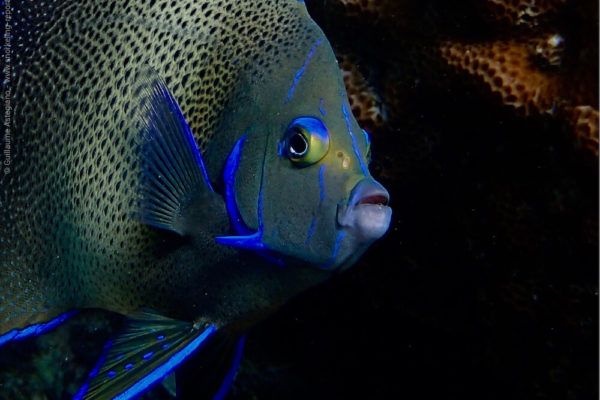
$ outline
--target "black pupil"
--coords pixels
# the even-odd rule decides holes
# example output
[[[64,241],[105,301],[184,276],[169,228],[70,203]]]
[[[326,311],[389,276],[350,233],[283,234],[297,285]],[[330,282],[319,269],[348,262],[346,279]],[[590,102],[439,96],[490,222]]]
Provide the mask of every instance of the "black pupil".
[[[295,133],[290,139],[289,144],[290,150],[292,155],[297,156],[303,156],[308,149],[308,145],[304,136],[300,133]]]

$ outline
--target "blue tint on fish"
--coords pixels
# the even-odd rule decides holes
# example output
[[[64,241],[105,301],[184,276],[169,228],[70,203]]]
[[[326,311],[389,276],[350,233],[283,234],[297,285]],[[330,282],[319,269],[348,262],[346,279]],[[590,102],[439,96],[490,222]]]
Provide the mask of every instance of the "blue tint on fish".
[[[236,143],[227,160],[224,172],[226,208],[231,221],[236,231],[240,235],[251,235],[253,232],[244,223],[237,207],[235,196],[235,178],[240,162],[241,155],[246,137],[245,133]]]
[[[336,240],[331,258],[331,259],[327,264],[323,264],[322,267],[327,268],[331,266],[334,263],[338,253],[340,246],[342,240],[344,236],[344,232],[339,230]]]
[[[323,106],[324,102],[324,99],[320,99],[320,103],[319,110],[322,116],[326,116],[326,112]]]
[[[155,227],[174,231],[182,235],[186,233],[181,223],[181,206],[189,200],[189,195],[202,186],[206,186],[210,192],[214,192],[209,180],[204,164],[190,129],[176,101],[161,80],[156,79],[148,83],[152,85],[148,93],[149,102],[142,117],[141,146],[144,163],[142,173],[142,183],[140,190],[143,196],[139,201],[139,216],[142,222]]]
[[[234,236],[220,236],[215,238],[215,241],[220,244],[254,251],[271,262],[280,265],[285,265],[282,261],[276,257],[268,253],[271,249],[266,244],[261,241],[264,233],[264,226],[262,218],[263,198],[263,187],[262,183],[258,200],[258,214],[259,230],[255,233],[247,227],[243,221],[238,209],[235,198],[235,185],[236,173],[239,167],[242,150],[246,135],[243,135],[237,142],[229,156],[226,164],[224,174],[225,186],[226,208],[232,223],[238,235]]]
[[[319,200],[320,198],[319,204],[320,208],[325,197],[325,193],[324,174],[326,168],[326,164],[323,164],[319,170],[319,185],[320,189]],[[307,238],[305,244],[309,244],[315,231],[317,222],[316,218],[313,218],[310,226]]]
[[[0,346],[9,341],[20,340],[32,336],[36,336],[46,332],[52,329],[60,324],[69,318],[77,312],[76,310],[72,310],[57,317],[50,321],[45,323],[35,324],[20,330],[15,329],[8,332],[0,336]]]
[[[323,164],[320,169],[319,172],[319,176],[320,196],[320,205],[323,200],[324,200],[325,196],[324,176],[324,172],[326,167],[326,164]]]
[[[314,233],[316,226],[316,222],[317,222],[316,218],[313,218],[312,222],[311,220],[311,226],[310,226],[307,238],[305,242],[305,244],[309,244],[312,237]]]
[[[162,379],[169,374],[191,354],[198,349],[201,345],[205,343],[207,339],[215,333],[216,329],[215,325],[210,325],[205,331],[181,350],[173,354],[168,361],[157,368],[134,384],[125,391],[114,398],[114,400],[124,400],[133,398],[149,388],[153,384]]]
[[[369,147],[371,142],[370,139],[368,132],[366,130],[362,129],[363,134],[364,134],[367,147]]]
[[[296,74],[293,81],[286,98],[284,104],[287,104],[293,95],[295,89],[297,85],[309,64],[309,63],[315,52],[318,46],[322,43],[322,38],[318,38],[310,50],[306,58],[304,63],[300,69]]]
[[[185,137],[189,147],[192,151],[194,157],[202,173],[204,180],[210,191],[215,192],[211,184],[203,161],[191,130],[178,104],[169,91],[163,84],[161,87],[163,94],[168,102],[170,109],[176,116],[179,123],[185,133]]]
[[[237,371],[239,367],[244,346],[245,342],[245,334],[239,340],[236,346],[233,359],[232,364],[226,374],[224,379],[215,395],[212,400],[223,400],[227,394],[232,385]]]
[[[347,110],[345,104],[342,104],[342,112],[343,112],[349,134],[352,140],[354,151],[359,161],[362,171],[365,176],[369,176],[369,171],[363,160],[359,150],[358,145],[356,138],[353,134],[349,115]]]
[[[93,370],[89,374],[85,382],[80,389],[73,398],[73,400],[81,400],[86,394],[88,390],[91,379],[93,379],[97,375],[100,368],[103,365],[109,350],[112,345],[112,340],[109,340],[104,347],[101,355]]]

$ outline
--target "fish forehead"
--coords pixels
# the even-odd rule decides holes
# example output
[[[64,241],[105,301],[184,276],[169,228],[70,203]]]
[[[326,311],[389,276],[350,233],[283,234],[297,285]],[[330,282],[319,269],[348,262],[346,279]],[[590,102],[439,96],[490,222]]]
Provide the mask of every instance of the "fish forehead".
[[[11,177],[3,177],[2,185],[11,189],[2,218],[10,218],[14,224],[3,224],[2,238],[6,241],[25,243],[13,258],[20,265],[2,270],[0,278],[9,279],[14,271],[29,271],[25,277],[19,272],[21,279],[31,283],[30,292],[49,292],[53,300],[52,304],[38,304],[35,309],[73,301],[74,293],[86,293],[75,301],[87,306],[101,300],[106,308],[123,311],[148,301],[143,285],[131,285],[132,279],[143,280],[156,238],[148,229],[132,221],[130,217],[135,200],[139,167],[133,143],[135,132],[128,130],[132,101],[132,83],[140,66],[151,66],[162,76],[178,101],[200,147],[204,149],[212,136],[224,104],[243,73],[259,75],[276,69],[293,49],[294,38],[302,35],[309,20],[303,5],[295,1],[179,1],[146,1],[50,2],[51,9],[42,9],[39,2],[31,7],[31,13],[42,16],[24,39],[27,48],[16,53],[14,80],[15,105],[14,126],[21,147],[17,145]],[[64,249],[57,259],[49,260],[47,255],[56,253],[55,248]],[[36,279],[42,266],[49,281]],[[175,278],[165,272],[163,278],[166,284]]]

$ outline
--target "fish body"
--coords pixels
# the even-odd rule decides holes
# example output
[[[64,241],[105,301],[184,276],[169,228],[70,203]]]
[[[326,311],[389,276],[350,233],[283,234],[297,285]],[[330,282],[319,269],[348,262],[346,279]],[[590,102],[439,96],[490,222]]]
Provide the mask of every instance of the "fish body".
[[[369,140],[352,116],[335,58],[326,39],[300,1],[85,1],[58,0],[51,2],[17,2],[23,27],[14,59],[10,89],[14,112],[12,116],[11,171],[0,178],[0,344],[47,330],[79,308],[101,308],[131,316],[126,334],[114,342],[77,396],[85,398],[133,397],[173,369],[218,330],[239,335],[242,329],[301,291],[350,266],[371,243],[386,232],[390,218],[387,193],[368,173]],[[171,346],[157,347],[165,337]]]

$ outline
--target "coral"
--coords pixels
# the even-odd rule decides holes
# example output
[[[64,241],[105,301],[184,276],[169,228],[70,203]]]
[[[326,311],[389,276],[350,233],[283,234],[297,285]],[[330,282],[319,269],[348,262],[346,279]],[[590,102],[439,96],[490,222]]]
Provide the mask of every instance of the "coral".
[[[337,0],[330,3],[339,3],[345,10],[347,16],[359,16],[364,17],[364,14],[370,14],[370,16],[380,20],[384,20],[388,18],[393,11],[395,11],[396,7],[400,2],[381,0]]]
[[[559,34],[549,34],[538,38],[465,44],[455,41],[442,43],[440,47],[441,57],[459,74],[466,74],[485,84],[490,92],[498,95],[502,104],[514,108],[517,112],[526,116],[547,114],[552,115],[565,123],[573,133],[575,138],[585,149],[598,157],[598,107],[585,103],[590,100],[586,80],[571,75],[560,73],[564,51],[564,39]]]
[[[558,102],[560,102],[558,77],[554,73],[540,69],[535,63],[532,56],[538,51],[542,52],[550,46],[532,46],[526,42],[521,42],[510,40],[485,43],[465,44],[454,42],[445,42],[440,46],[441,56],[451,66],[455,67],[458,72],[462,72],[475,76],[485,83],[491,92],[499,94],[504,104],[523,110],[526,116],[535,113],[553,113]],[[552,62],[556,63],[555,57],[551,57]],[[535,43],[545,43],[539,40]]]
[[[596,155],[598,96],[594,88],[598,86],[597,3],[589,0],[578,2],[562,0],[467,0],[459,4],[437,0],[417,2],[393,0],[315,0],[306,2],[312,14],[326,16],[319,23],[329,32],[346,75],[350,72],[355,77],[346,81],[357,118],[368,125],[373,120],[364,112],[381,100],[378,110],[386,110],[391,120],[404,112],[406,102],[416,95],[420,85],[437,85],[442,92],[446,87],[463,85],[469,92],[475,90],[481,101],[509,108],[518,118],[554,118],[568,130],[574,143],[582,143],[584,149]],[[363,89],[358,71],[367,72],[368,90]],[[373,81],[369,72],[376,69],[377,81]],[[359,69],[350,65],[360,61]],[[377,127],[386,122],[379,120]]]
[[[599,152],[599,114],[598,110],[588,105],[583,105],[571,108],[567,108],[567,112],[570,112],[570,118],[567,117],[569,122],[573,128],[576,138],[581,142],[582,146],[588,150],[597,157]]]
[[[350,56],[346,55],[338,55],[338,60],[345,86],[347,90],[349,101],[354,115],[362,126],[369,130],[383,126],[386,119],[386,113],[379,97],[359,70],[357,66],[357,60]]]
[[[482,16],[493,22],[508,26],[525,26],[529,28],[535,28],[550,17],[557,14],[562,6],[566,4],[568,0],[487,0],[482,3],[483,9]]]

